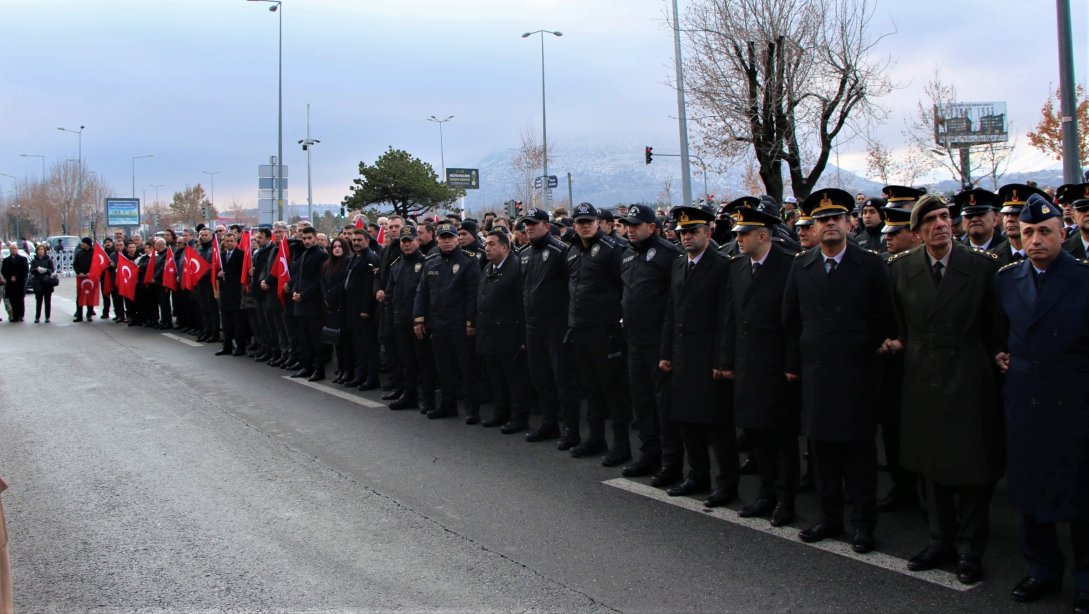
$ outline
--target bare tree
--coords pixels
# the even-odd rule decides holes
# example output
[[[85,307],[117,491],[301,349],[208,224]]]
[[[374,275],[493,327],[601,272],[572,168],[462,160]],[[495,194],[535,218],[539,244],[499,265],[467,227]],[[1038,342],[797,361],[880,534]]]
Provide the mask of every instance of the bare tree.
[[[686,37],[686,83],[700,140],[700,149],[719,158],[733,160],[746,153],[755,157],[764,192],[781,200],[786,172],[795,197],[807,197],[826,167],[834,142],[886,113],[874,100],[892,90],[892,83],[886,78],[890,60],[871,61],[876,44],[884,37],[871,37],[872,4],[867,0],[696,0],[689,6],[682,24]]]
[[[672,176],[668,176],[662,183],[662,190],[659,194],[657,200],[658,204],[667,206],[671,206],[673,201],[672,195],[674,180]]]
[[[544,147],[537,141],[534,129],[528,126],[521,131],[519,147],[512,158],[511,165],[518,175],[517,183],[514,187],[515,195],[515,200],[534,206],[542,206],[543,190],[534,190],[534,180],[538,172],[543,166]],[[550,144],[548,154],[551,160],[554,155],[553,148]],[[551,203],[545,203],[546,208],[551,208]]]

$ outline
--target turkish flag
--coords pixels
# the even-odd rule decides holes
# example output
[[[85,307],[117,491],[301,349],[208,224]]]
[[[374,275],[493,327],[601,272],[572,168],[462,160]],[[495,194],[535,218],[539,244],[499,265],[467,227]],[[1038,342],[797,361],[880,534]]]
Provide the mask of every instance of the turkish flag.
[[[385,226],[380,226],[376,239],[376,240],[379,245],[385,245]]]
[[[358,229],[362,229],[364,228],[363,219],[362,215],[357,215],[356,219],[355,220],[355,227]]]
[[[152,251],[148,262],[143,281],[145,286],[150,285],[154,283],[154,273],[156,265],[156,260],[157,256],[155,251]]]
[[[280,300],[281,304],[285,304],[285,291],[287,283],[290,281],[290,275],[288,261],[290,257],[290,253],[285,236],[279,243],[275,262],[271,271],[277,278],[277,293]]]
[[[89,268],[88,276],[96,280],[100,279],[103,272],[109,267],[110,260],[108,255],[99,243],[95,243],[93,249],[92,261]]]
[[[217,237],[213,234],[212,248],[211,253],[212,258],[211,265],[211,272],[213,283],[218,282],[218,274],[222,269],[222,263],[220,250]]]
[[[134,301],[138,274],[138,270],[134,262],[119,253],[116,271],[116,284],[119,295]]]
[[[248,230],[243,232],[239,244],[239,248],[243,253],[243,260],[241,276],[241,284],[248,294],[249,288],[249,271],[252,266],[251,231]]]
[[[103,296],[105,297],[112,294],[114,287],[114,273],[108,269],[103,273],[102,280],[102,284],[101,284]]]
[[[182,288],[186,290],[191,290],[195,288],[200,279],[210,271],[211,265],[201,257],[197,251],[191,246],[186,246],[184,255],[185,261],[182,276]]]
[[[99,285],[97,279],[87,276],[77,276],[78,298],[78,307],[94,307],[99,305]]]
[[[178,290],[178,274],[175,259],[172,253],[167,249],[167,258],[164,265],[163,280],[163,286],[171,290],[176,291]]]

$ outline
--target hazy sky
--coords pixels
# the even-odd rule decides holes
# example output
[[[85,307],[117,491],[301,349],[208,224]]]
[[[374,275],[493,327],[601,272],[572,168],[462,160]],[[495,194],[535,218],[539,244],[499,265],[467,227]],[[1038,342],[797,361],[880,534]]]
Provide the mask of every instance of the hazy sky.
[[[666,83],[672,72],[672,35],[664,23],[667,0],[285,0],[283,9],[284,155],[291,179],[290,202],[306,201],[306,156],[296,142],[306,136],[306,103],[312,104],[312,136],[322,141],[313,151],[314,198],[316,203],[336,203],[345,195],[360,160],[372,161],[392,144],[440,167],[438,126],[426,117],[455,115],[443,128],[446,166],[471,166],[490,153],[517,146],[521,131],[540,126],[540,41],[520,38],[522,32],[544,28],[563,31],[563,38],[546,38],[549,138],[555,149],[586,143],[643,142],[669,152],[677,149],[675,94]],[[255,204],[257,166],[276,153],[277,16],[266,3],[241,0],[1,0],[0,15],[0,172],[27,178],[41,174],[40,160],[18,154],[44,154],[49,165],[77,157],[77,136],[56,130],[84,126],[83,155],[88,167],[103,176],[118,197],[130,195],[133,156],[154,153],[154,158],[136,160],[136,195],[153,199],[151,184],[162,184],[160,200],[189,184],[209,181],[201,170],[222,170],[215,178],[215,201],[223,209],[233,201]],[[891,76],[903,87],[883,100],[893,115],[877,132],[893,148],[901,144],[900,129],[937,67],[967,101],[1007,100],[1012,130],[1020,147],[1015,167],[1026,171],[1057,164],[1029,148],[1023,134],[1035,124],[1041,104],[1058,83],[1055,3],[1049,0],[878,0],[874,32],[891,32],[878,49],[895,60]],[[1073,0],[1077,80],[1087,82],[1089,12],[1083,0]],[[842,166],[864,174],[860,143],[846,143],[839,148]],[[11,181],[0,176],[0,190],[11,190]],[[632,160],[641,165],[641,147],[636,147]]]

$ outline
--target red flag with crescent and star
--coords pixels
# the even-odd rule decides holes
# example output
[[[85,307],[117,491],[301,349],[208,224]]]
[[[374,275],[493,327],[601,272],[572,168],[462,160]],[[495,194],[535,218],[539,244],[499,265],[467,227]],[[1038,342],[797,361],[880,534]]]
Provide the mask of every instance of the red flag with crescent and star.
[[[108,255],[100,243],[95,243],[93,249],[92,261],[89,268],[88,276],[96,280],[100,279],[103,272],[109,267],[110,260]]]
[[[156,260],[157,256],[155,251],[152,250],[145,273],[143,281],[145,286],[150,285],[154,283],[154,272],[156,265]]]
[[[218,285],[218,274],[222,269],[222,263],[220,249],[217,238],[213,233],[211,256],[211,272],[213,284]]]
[[[135,296],[138,274],[138,270],[136,264],[119,252],[116,271],[115,275],[118,294],[130,300],[135,300]]]
[[[78,307],[93,307],[98,306],[100,297],[99,286],[97,279],[87,276],[80,276],[77,278],[78,290]]]
[[[178,291],[178,274],[175,259],[172,253],[168,249],[167,254],[167,259],[164,265],[163,280],[163,286],[173,291]]]
[[[286,237],[279,242],[275,263],[270,271],[277,277],[277,294],[281,303],[285,304],[285,292],[286,286],[291,277],[289,270],[288,259],[290,255]]]
[[[185,290],[193,290],[201,278],[210,272],[211,265],[201,257],[197,251],[191,246],[186,246],[185,251],[185,262],[182,274],[182,288]]]
[[[245,291],[249,293],[249,271],[252,267],[251,234],[250,230],[243,232],[239,244],[239,248],[243,253],[243,261],[241,275],[241,283]]]

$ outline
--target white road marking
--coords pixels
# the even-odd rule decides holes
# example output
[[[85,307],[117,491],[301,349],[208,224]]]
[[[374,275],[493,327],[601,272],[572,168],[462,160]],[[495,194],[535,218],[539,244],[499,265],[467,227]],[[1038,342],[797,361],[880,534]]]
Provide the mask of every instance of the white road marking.
[[[795,527],[772,527],[766,518],[741,518],[736,511],[725,508],[710,509],[703,507],[702,502],[688,497],[671,497],[663,490],[638,482],[624,478],[605,480],[603,484],[688,510],[788,540],[793,543],[810,547],[832,553],[880,568],[961,592],[967,592],[982,584],[968,585],[961,584],[952,573],[940,570],[932,570],[920,572],[912,572],[907,569],[906,560],[876,551],[866,554],[855,553],[847,542],[828,540],[815,543],[806,543],[799,540],[797,536],[799,529]]]
[[[334,389],[316,382],[311,382],[303,378],[293,378],[289,375],[281,377],[288,380],[311,388],[353,403],[372,408],[379,408],[386,407],[386,405],[355,395],[339,390]]]
[[[202,343],[187,339],[175,334],[165,332],[160,334],[167,338],[175,340],[187,345],[194,347],[204,347],[204,344]]]

